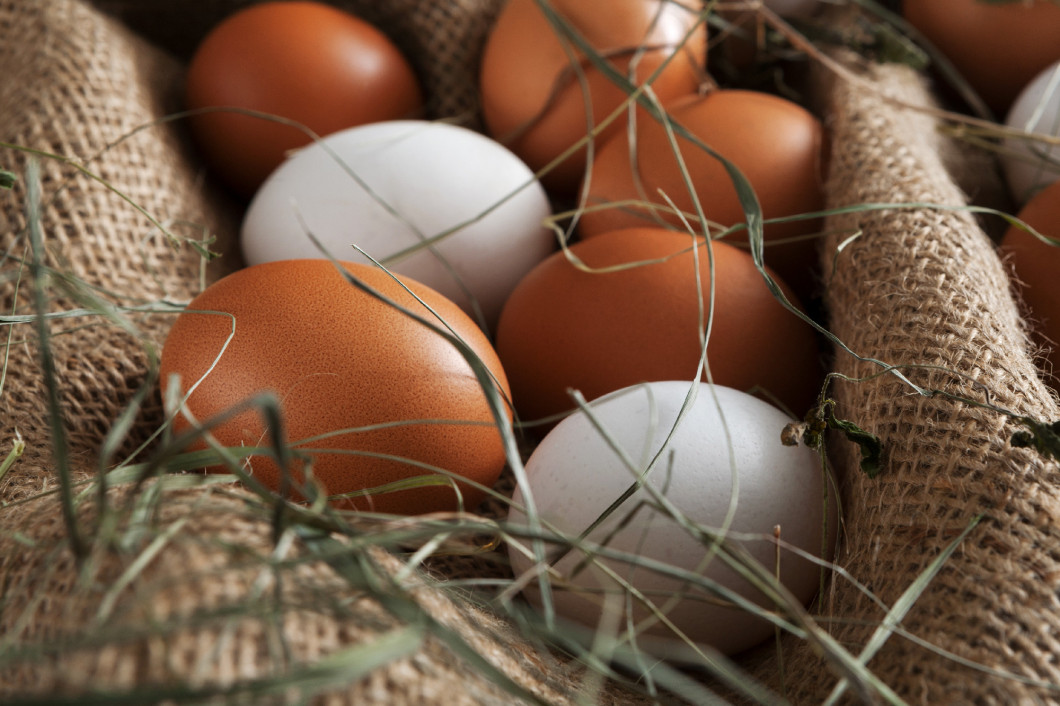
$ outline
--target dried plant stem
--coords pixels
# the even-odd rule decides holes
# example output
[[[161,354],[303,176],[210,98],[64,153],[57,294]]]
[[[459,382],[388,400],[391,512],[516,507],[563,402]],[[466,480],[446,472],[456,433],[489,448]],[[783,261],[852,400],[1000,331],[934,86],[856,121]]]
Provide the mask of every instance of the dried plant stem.
[[[32,157],[27,164],[27,215],[31,254],[29,273],[35,309],[42,374],[45,381],[49,421],[51,427],[53,458],[59,481],[63,515],[68,530],[72,551],[79,561],[87,557],[88,547],[77,521],[68,449],[59,396],[59,391],[55,363],[50,346],[50,324],[45,315],[47,308],[43,279],[43,237],[40,220],[40,205],[41,201],[39,161]]]

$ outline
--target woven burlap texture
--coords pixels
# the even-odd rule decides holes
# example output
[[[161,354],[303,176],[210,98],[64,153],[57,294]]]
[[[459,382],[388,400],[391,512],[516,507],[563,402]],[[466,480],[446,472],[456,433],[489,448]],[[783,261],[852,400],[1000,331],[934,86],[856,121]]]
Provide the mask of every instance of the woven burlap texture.
[[[40,159],[43,202],[39,217],[46,241],[41,263],[57,274],[48,292],[52,311],[76,310],[87,303],[72,291],[62,292],[61,281],[81,281],[80,291],[109,305],[131,307],[188,299],[198,287],[202,259],[189,244],[176,245],[124,199],[123,195],[165,224],[173,238],[204,239],[228,229],[223,207],[211,208],[203,186],[174,126],[140,128],[174,109],[179,66],[77,3],[48,1],[24,3],[5,0],[0,3],[0,115],[4,141],[63,156],[68,162],[47,158]],[[50,327],[71,458],[82,470],[91,469],[104,436],[143,383],[148,360],[144,345],[159,344],[170,319],[128,310],[123,316],[142,332],[144,343],[98,316],[54,320]],[[6,496],[17,496],[16,485],[36,492],[51,465],[44,379],[40,374],[33,326],[5,328],[6,378],[0,410],[0,436],[6,452],[18,432],[29,442],[20,469],[6,481]],[[5,314],[32,314],[28,271],[21,266],[31,258],[25,216],[27,188],[23,177],[13,191],[0,194],[0,252],[4,253],[0,300]],[[23,175],[29,157],[21,151],[3,150],[2,167]],[[113,190],[77,169],[80,165],[113,186]]]
[[[843,482],[844,533],[838,563],[889,607],[976,518],[982,518],[920,596],[895,633],[868,666],[901,699],[918,704],[1004,704],[1054,702],[1060,695],[1060,473],[1056,463],[1008,441],[1018,427],[983,403],[1048,422],[1060,418],[1054,396],[1041,382],[1006,270],[972,213],[961,208],[967,201],[944,166],[963,162],[940,157],[962,150],[942,136],[923,77],[902,65],[866,66],[856,80],[827,82],[827,112],[833,137],[827,206],[839,208],[861,204],[936,204],[944,206],[859,210],[829,218],[822,257],[830,329],[857,354],[896,366],[909,381],[929,392],[920,394],[893,374],[881,374],[881,366],[838,351],[833,369],[858,381],[833,383],[838,414],[882,439],[885,465],[875,479],[859,472],[855,446],[835,440]],[[885,616],[884,610],[849,581],[836,576],[825,597],[822,621],[856,655]],[[831,692],[836,680],[809,652],[795,648],[788,657],[788,694],[799,703],[819,703]]]
[[[515,697],[439,639],[419,632],[394,655],[376,647],[424,626],[346,579],[296,541],[275,540],[270,510],[239,489],[177,489],[151,484],[136,493],[122,486],[108,492],[108,523],[99,524],[94,492],[79,500],[78,527],[93,539],[91,556],[76,564],[57,497],[42,492],[56,487],[44,378],[33,325],[21,322],[10,331],[0,410],[0,438],[5,456],[18,433],[28,445],[0,486],[0,702],[42,696],[63,700],[94,692],[154,703],[162,693],[188,699],[198,689],[255,703],[298,701],[319,692],[316,702],[338,704],[508,704]],[[182,237],[221,236],[215,248],[225,250],[233,220],[188,153],[181,124],[167,123],[136,131],[179,108],[180,65],[109,17],[77,0],[0,1],[0,118],[6,141],[75,161],[110,183],[124,198],[63,160],[42,158],[44,264],[56,273],[43,281],[52,314],[75,310],[86,303],[75,291],[65,291],[59,282],[73,281],[125,315],[139,332],[133,336],[98,314],[53,320],[51,344],[72,472],[80,487],[96,473],[104,439],[148,378],[150,348],[159,346],[174,313],[149,315],[127,308],[185,302],[234,263],[226,257],[203,273],[202,259],[188,244],[174,245],[131,203],[135,203]],[[600,703],[636,704],[636,697],[592,684],[519,636],[498,617],[427,583],[413,570],[394,598],[454,633],[472,650],[542,702],[564,704],[587,695]],[[1,166],[24,176],[13,192],[0,192],[0,235],[3,239],[2,304],[5,314],[30,315],[25,152],[4,148]],[[389,553],[361,550],[350,555],[369,563],[385,589],[405,566]],[[163,421],[158,395],[152,394],[131,434],[133,447]],[[353,655],[376,662],[368,673],[356,677],[327,671],[328,659]],[[272,678],[294,685],[277,695],[260,686]]]
[[[8,655],[0,664],[0,699],[42,695],[73,699],[88,693],[118,695],[127,702],[155,703],[167,697],[227,698],[245,703],[311,703],[474,706],[523,702],[453,649],[452,637],[436,638],[440,630],[452,634],[542,704],[574,704],[579,695],[600,704],[636,704],[635,696],[583,684],[584,674],[531,647],[493,614],[428,585],[415,570],[398,579],[404,564],[380,548],[358,549],[329,557],[355,566],[361,579],[351,579],[308,552],[300,541],[274,540],[267,512],[252,495],[232,489],[110,493],[111,515],[125,517],[81,569],[74,563],[57,503],[48,497],[5,511],[0,539],[0,572],[9,591],[0,608],[0,629]],[[89,527],[95,518],[87,502],[81,521]]]
[[[481,48],[502,4],[501,0],[324,0],[329,4],[355,14],[385,32],[409,60],[420,80],[425,94],[427,117],[437,119],[445,119],[472,127],[479,127],[481,123],[478,83]],[[198,0],[192,11],[184,0],[92,0],[95,5],[116,16],[156,44],[187,60],[200,40],[214,25],[233,12],[268,0]]]

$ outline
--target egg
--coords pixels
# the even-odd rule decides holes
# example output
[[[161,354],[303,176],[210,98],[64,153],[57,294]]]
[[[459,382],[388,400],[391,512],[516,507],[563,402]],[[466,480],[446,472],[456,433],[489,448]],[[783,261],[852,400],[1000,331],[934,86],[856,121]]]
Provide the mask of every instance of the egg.
[[[1060,279],[1056,276],[1060,269],[1060,247],[1046,243],[1019,227],[1011,225],[1004,234],[998,246],[1014,271],[1018,294],[1027,309],[1027,315],[1032,325],[1034,342],[1047,352],[1045,377],[1054,388],[1060,389]],[[1060,239],[1060,181],[1056,181],[1036,194],[1019,212],[1018,217],[1040,233],[1051,238]]]
[[[570,245],[570,258],[561,250],[542,262],[521,281],[504,307],[497,330],[496,349],[508,376],[519,416],[528,423],[566,412],[574,407],[567,389],[578,389],[589,400],[630,385],[657,380],[694,380],[699,378],[701,306],[705,317],[713,305],[707,360],[714,382],[742,390],[761,389],[800,415],[812,404],[821,382],[816,335],[810,326],[781,305],[767,287],[748,254],[726,243],[713,243],[714,279],[704,241],[664,229],[638,228],[612,232]],[[796,303],[789,289],[781,282],[782,290]]]
[[[424,283],[456,302],[486,328],[492,328],[506,299],[521,277],[555,249],[555,237],[543,223],[552,211],[543,188],[526,165],[502,145],[467,128],[439,122],[415,121],[389,121],[343,130],[301,150],[270,175],[247,208],[241,231],[241,245],[246,262],[253,264],[282,259],[321,256],[309,233],[316,237],[330,254],[351,261],[369,262],[353,245],[398,273]]]
[[[1023,86],[1048,65],[1060,58],[1060,6],[1053,0],[1022,0],[1015,2],[988,2],[981,0],[902,0],[902,13],[905,20],[921,33],[950,61],[968,83],[998,115],[1004,115]]]
[[[594,629],[605,619],[608,595],[622,631],[629,616],[638,624],[652,613],[636,598],[625,604],[626,589],[596,564],[603,564],[654,602],[689,640],[732,654],[750,648],[773,635],[774,625],[743,608],[720,605],[704,586],[718,585],[768,610],[776,609],[757,588],[727,567],[719,556],[709,556],[713,545],[684,528],[645,487],[636,490],[593,529],[592,525],[640,479],[696,526],[708,529],[708,538],[724,527],[731,505],[736,509],[728,528],[730,538],[773,575],[779,554],[779,580],[797,600],[808,604],[817,590],[821,568],[786,548],[779,550],[772,534],[777,527],[781,540],[819,558],[831,544],[836,525],[832,497],[817,454],[805,446],[783,446],[780,433],[791,420],[776,408],[739,390],[699,383],[662,381],[620,390],[590,405],[592,418],[583,411],[566,418],[543,439],[525,464],[527,486],[516,488],[508,520],[515,529],[529,526],[524,508],[530,496],[545,532],[547,556],[552,557],[584,534],[588,547],[575,547],[553,564],[552,602],[558,615]],[[635,639],[639,647],[671,659],[696,659],[667,626],[657,623]],[[526,538],[509,544],[509,558],[517,576],[531,570],[535,564],[527,555],[533,545]],[[700,585],[636,563],[630,556],[702,577]],[[597,556],[586,566],[588,549],[598,545],[625,556]],[[532,602],[542,605],[536,579],[527,583],[526,593]],[[632,468],[623,461],[606,436],[627,456]],[[680,420],[687,398],[692,400]]]
[[[823,207],[823,129],[819,120],[804,108],[785,99],[758,91],[727,89],[681,99],[668,105],[670,117],[734,164],[750,182],[766,219],[788,217],[820,211]],[[680,217],[657,210],[671,200],[676,207],[695,216],[695,204],[665,128],[655,120],[639,121],[635,135],[635,152],[631,151],[629,138],[624,132],[607,141],[598,152],[585,188],[588,209],[581,216],[578,233],[587,238],[621,228],[660,223],[681,227]],[[820,218],[765,225],[765,260],[805,299],[813,293],[817,241],[811,237],[822,225]],[[683,137],[677,143],[684,164],[707,219],[723,227],[744,223],[745,215],[732,180],[721,161]],[[733,242],[748,242],[745,230],[730,236]]]
[[[535,0],[509,0],[504,6],[488,38],[483,54],[480,80],[484,117],[489,133],[510,147],[536,171],[542,170],[585,137],[593,127],[628,100],[628,94],[609,80],[586,56],[559,35]],[[706,30],[698,15],[699,3],[682,0],[611,0],[605,7],[595,0],[552,0],[548,6],[618,72],[640,84],[658,70],[651,90],[662,100],[697,91],[705,70]],[[584,171],[587,151],[581,148],[550,169],[542,178],[551,192],[562,194],[574,193]],[[604,136],[622,130],[626,121],[620,118],[603,130]]]
[[[332,6],[317,2],[267,2],[244,8],[227,17],[204,38],[191,59],[186,78],[186,105],[194,110],[216,107],[247,108],[298,122],[321,136],[350,126],[387,119],[419,117],[423,102],[419,83],[409,63],[386,35],[365,21]],[[232,111],[211,111],[193,117],[192,130],[209,164],[234,189],[248,197],[289,152],[311,141],[300,128]]]
[[[1054,144],[1038,141],[1031,137],[1023,138],[1010,137],[1005,139],[1005,150],[1000,157],[1010,191],[1018,204],[1025,204],[1036,191],[1060,178],[1060,139],[1060,61],[1057,61],[1034,78],[1018,96],[1006,118],[1006,125],[1027,132],[1054,138]]]
[[[185,411],[174,419],[175,432],[191,429],[188,417],[204,423],[261,393],[271,392],[280,403],[287,440],[298,457],[290,468],[291,478],[302,484],[308,467],[338,507],[406,514],[474,508],[485,493],[462,479],[491,487],[506,463],[502,438],[483,389],[469,363],[450,341],[396,308],[355,287],[331,261],[306,259],[265,263],[237,271],[204,289],[175,320],[162,349],[160,373],[163,390],[172,376],[179,376]],[[496,390],[507,400],[509,392],[504,372],[487,338],[459,308],[429,288],[407,278],[399,282],[380,269],[359,263],[342,263],[342,270],[407,310],[440,326],[443,322],[470,347],[492,377]],[[259,411],[250,409],[222,421],[211,432],[224,447],[268,447],[271,433]],[[246,472],[275,492],[282,490],[282,470],[266,449],[247,458]],[[364,490],[424,475],[446,480],[396,492],[362,494]]]

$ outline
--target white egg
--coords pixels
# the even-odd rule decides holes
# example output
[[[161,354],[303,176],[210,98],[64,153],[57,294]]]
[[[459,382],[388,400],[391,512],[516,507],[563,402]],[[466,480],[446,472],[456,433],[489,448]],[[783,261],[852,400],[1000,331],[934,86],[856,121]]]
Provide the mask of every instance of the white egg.
[[[729,530],[733,538],[772,573],[779,551],[772,532],[779,526],[781,540],[819,557],[826,538],[830,547],[835,516],[825,526],[825,478],[818,455],[805,446],[783,446],[780,435],[791,419],[774,407],[744,392],[696,382],[696,398],[670,439],[666,442],[693,383],[657,382],[624,389],[591,403],[592,413],[640,473],[655,459],[645,480],[693,523],[705,528],[720,529],[734,500],[735,510]],[[612,449],[584,412],[566,418],[547,434],[525,464],[530,493],[541,521],[567,537],[581,536],[634,482],[637,476]],[[708,561],[709,548],[664,511],[645,488],[640,488],[587,536],[591,542],[698,574],[756,603],[767,605],[761,593],[716,558]],[[717,605],[708,593],[679,579],[613,558],[600,560],[667,611],[668,618],[695,643],[709,645],[730,654],[752,647],[773,634],[773,624],[745,610]],[[607,623],[604,595],[623,596],[624,590],[596,566],[576,572],[587,554],[574,548],[553,566],[564,579],[553,581],[553,601],[557,614],[591,627]],[[797,599],[807,604],[817,591],[821,567],[783,548],[780,552],[780,580]],[[680,661],[691,657],[668,628],[657,624],[638,639],[638,644],[663,657]],[[529,539],[508,545],[511,562],[518,575],[535,566],[522,549],[531,550]],[[514,526],[528,527],[527,516],[519,510],[527,498],[518,488],[508,518]],[[531,601],[541,605],[535,578],[525,589]],[[632,617],[643,620],[650,613],[634,600]],[[667,598],[684,590],[686,595],[667,606]],[[564,544],[548,543],[549,554]],[[619,625],[625,627],[626,614],[620,614]]]
[[[1018,205],[1024,205],[1037,191],[1060,178],[1060,146],[1030,139],[1005,138],[1006,153],[1002,153],[1002,163],[1010,190]],[[1060,62],[1056,62],[1036,76],[1022,91],[1010,109],[1006,121],[1007,126],[1030,132],[1053,137],[1060,137]]]
[[[556,239],[542,221],[550,215],[549,199],[529,168],[504,146],[474,131],[450,124],[422,121],[391,121],[360,126],[335,133],[294,153],[270,176],[255,195],[243,220],[241,246],[248,265],[277,260],[323,257],[306,232],[312,233],[333,256],[344,260],[368,262],[353,246],[359,247],[393,271],[420,281],[451,299],[488,328],[494,325],[506,298],[522,276],[552,251]],[[424,241],[447,233],[426,248]],[[476,317],[473,301],[481,308],[483,318]]]

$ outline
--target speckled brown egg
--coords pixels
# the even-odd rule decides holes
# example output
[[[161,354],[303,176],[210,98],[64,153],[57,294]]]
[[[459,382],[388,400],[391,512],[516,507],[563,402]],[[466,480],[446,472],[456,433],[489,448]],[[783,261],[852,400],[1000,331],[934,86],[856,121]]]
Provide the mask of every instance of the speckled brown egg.
[[[411,515],[459,508],[457,486],[465,508],[474,509],[485,493],[466,483],[429,484],[413,489],[343,498],[334,498],[416,476],[431,475],[441,479],[439,468],[487,487],[494,484],[505,464],[503,444],[484,391],[468,362],[451,342],[407,314],[352,285],[331,262],[324,260],[287,260],[256,265],[231,274],[204,290],[174,322],[161,356],[161,384],[179,374],[188,414],[201,423],[262,392],[272,392],[280,402],[287,441],[300,458],[292,464],[292,478],[302,483],[307,463],[338,506]],[[508,399],[508,383],[492,346],[473,321],[449,300],[413,280],[402,280],[423,304],[381,269],[362,264],[342,263],[347,272],[401,306],[438,324],[438,316],[474,351],[492,375],[503,399]],[[249,409],[214,427],[213,434],[225,447],[267,446],[271,437],[260,413]],[[281,488],[281,470],[268,452],[249,457],[246,470],[274,491]],[[190,427],[186,413],[174,421],[177,432]]]
[[[186,103],[190,109],[229,107],[254,110],[298,122],[322,136],[357,125],[391,119],[418,117],[422,111],[422,92],[411,65],[383,32],[357,17],[325,3],[301,0],[265,2],[241,9],[227,17],[204,38],[191,60],[186,79]],[[192,121],[193,134],[210,165],[232,188],[249,197],[289,152],[310,143],[310,137],[297,127],[231,111],[219,111],[197,114]]]
[[[504,6],[484,47],[480,83],[484,116],[490,134],[514,151],[535,171],[543,169],[586,137],[590,125],[603,130],[601,137],[623,131],[627,122],[622,118],[603,128],[601,121],[630,99],[626,92],[613,83],[593,62],[561,36],[536,0],[509,0]],[[548,5],[557,20],[582,36],[594,52],[614,70],[640,84],[652,78],[652,92],[662,101],[695,92],[705,75],[706,27],[700,22],[699,3],[688,0],[608,0],[554,0]],[[579,148],[542,175],[544,186],[556,194],[573,195],[585,170],[587,150]],[[642,121],[650,119],[645,111],[637,111]]]
[[[502,311],[497,334],[497,350],[510,381],[517,410],[524,421],[538,420],[574,409],[569,390],[579,390],[589,401],[624,387],[644,382],[697,379],[701,353],[701,312],[713,311],[707,355],[714,382],[737,389],[765,391],[800,417],[812,403],[822,379],[815,330],[782,306],[768,288],[749,254],[726,243],[713,243],[713,271],[704,240],[660,228],[632,228],[606,233],[570,246],[570,255],[560,251],[539,264],[517,286]],[[789,300],[796,301],[787,286],[780,283]]]
[[[786,99],[759,91],[725,89],[679,99],[667,105],[671,118],[731,162],[743,173],[758,198],[764,219],[784,219],[820,211],[824,205],[822,185],[824,130],[819,120],[806,109]],[[706,218],[724,228],[744,223],[747,217],[731,177],[722,162],[688,139],[677,139],[682,161],[678,161],[666,129],[654,120],[638,122],[634,151],[627,133],[619,133],[604,144],[594,160],[592,173],[586,184],[588,204],[594,208],[584,213],[578,225],[582,238],[618,229],[653,224],[659,220],[681,229],[683,220],[657,208],[673,205],[691,215],[697,212],[686,182],[686,171]],[[765,261],[787,281],[801,297],[808,300],[815,288],[816,240],[813,236],[822,226],[821,219],[779,221],[765,224]],[[747,244],[746,230],[726,237],[733,242]]]

